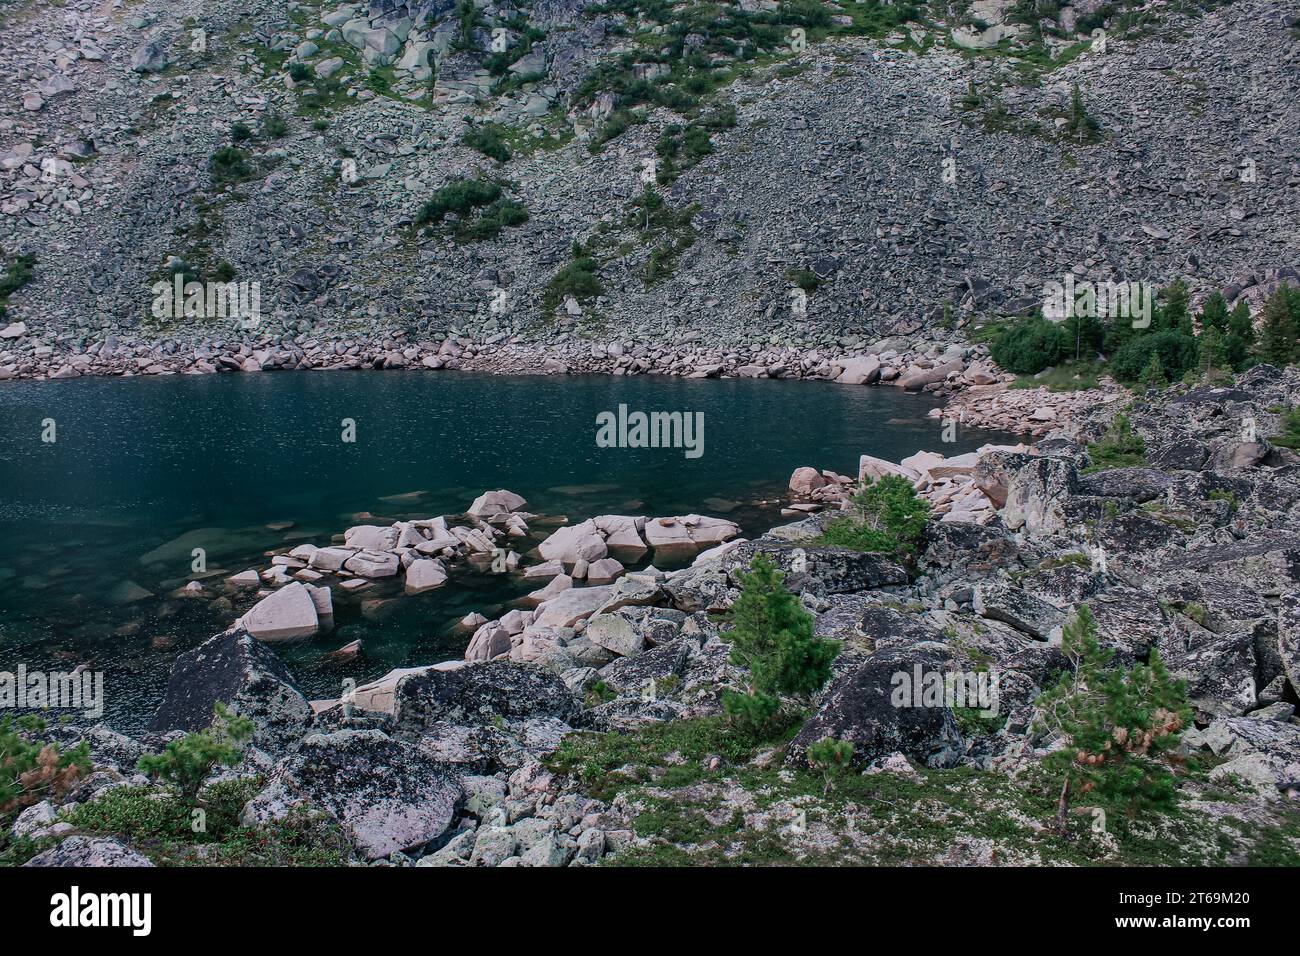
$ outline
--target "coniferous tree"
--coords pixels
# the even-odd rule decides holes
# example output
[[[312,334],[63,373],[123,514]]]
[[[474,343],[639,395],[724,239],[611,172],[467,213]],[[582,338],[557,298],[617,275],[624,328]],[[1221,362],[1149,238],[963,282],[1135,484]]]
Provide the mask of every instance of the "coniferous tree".
[[[1202,331],[1212,328],[1216,329],[1221,333],[1228,333],[1229,317],[1226,301],[1221,292],[1215,291],[1203,303],[1200,316]]]
[[[1190,725],[1192,716],[1182,681],[1173,680],[1154,648],[1147,662],[1128,667],[1114,666],[1113,652],[1100,646],[1095,622],[1087,605],[1080,605],[1065,628],[1062,646],[1072,669],[1038,698],[1036,727],[1062,740],[1064,746],[1045,757],[1044,767],[1059,784],[1057,827],[1064,836],[1071,796],[1091,793],[1135,817],[1140,811],[1171,806],[1176,799],[1175,779],[1167,764],[1174,756],[1182,729]]]
[[[751,730],[761,730],[779,710],[781,695],[808,696],[820,688],[829,677],[832,662],[839,652],[839,642],[815,637],[813,617],[800,605],[799,598],[784,587],[784,577],[769,556],[759,553],[751,562],[750,571],[740,576],[742,591],[732,608],[734,628],[726,635],[732,645],[731,660],[749,671],[749,685],[747,694],[726,693],[723,703],[727,713]]]
[[[1150,361],[1142,373],[1139,380],[1141,386],[1145,389],[1155,388],[1159,389],[1164,387],[1168,381],[1166,372],[1158,352],[1153,351]]]
[[[1230,334],[1239,338],[1248,344],[1253,343],[1255,338],[1253,320],[1248,303],[1243,298],[1233,310],[1229,318],[1228,330]]]
[[[1162,308],[1160,314],[1162,328],[1191,335],[1188,288],[1183,279],[1179,278],[1161,291]]]
[[[1286,292],[1280,287],[1265,303],[1256,351],[1259,360],[1283,368],[1294,361],[1296,353],[1296,327]]]
[[[1221,373],[1227,364],[1227,357],[1226,348],[1222,334],[1216,326],[1208,326],[1200,338],[1200,351],[1199,370],[1204,377],[1213,377]]]

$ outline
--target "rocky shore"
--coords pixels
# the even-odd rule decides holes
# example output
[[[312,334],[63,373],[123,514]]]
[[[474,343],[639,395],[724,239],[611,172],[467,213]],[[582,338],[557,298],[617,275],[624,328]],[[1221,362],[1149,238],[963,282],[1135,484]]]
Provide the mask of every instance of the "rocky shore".
[[[818,543],[853,480],[805,467],[791,477],[791,502],[816,512],[747,542],[722,522],[606,516],[555,530],[519,558],[551,580],[534,607],[475,625],[464,659],[398,672],[330,701],[308,701],[250,617],[178,659],[149,735],[132,741],[103,726],[52,730],[65,742],[87,741],[95,770],[59,806],[46,801],[24,809],[14,831],[52,843],[31,864],[147,865],[151,860],[119,835],[77,828],[73,809],[130,786],[170,799],[134,769],[138,757],[209,723],[218,701],[251,718],[257,730],[239,768],[221,773],[251,786],[239,825],[256,830],[281,826],[306,806],[344,833],[356,861],[400,865],[588,865],[603,861],[736,862],[763,849],[784,859],[952,863],[1139,862],[1137,845],[1169,847],[1156,862],[1272,862],[1300,852],[1292,801],[1300,792],[1299,657],[1300,455],[1269,442],[1284,409],[1300,402],[1300,371],[1258,366],[1226,386],[1176,386],[1127,409],[1144,447],[1144,463],[1098,471],[1091,455],[1118,408],[1099,405],[1065,431],[1028,448],[987,448],[968,461],[922,453],[901,464],[863,458],[862,474],[906,474],[934,504],[977,492],[989,505],[957,521],[955,508],[930,521],[915,562]],[[1143,660],[1153,648],[1186,684],[1196,723],[1183,734],[1183,751],[1200,769],[1180,775],[1181,811],[1143,823],[1142,840],[1081,827],[1067,842],[1052,834],[1049,802],[1036,797],[1035,767],[1057,745],[1034,726],[1035,699],[1064,666],[1059,636],[1073,609],[1086,602],[1103,641],[1123,661]],[[844,642],[832,676],[790,744],[743,752],[721,738],[690,736],[718,725],[721,693],[744,682],[730,656],[726,612],[738,595],[739,576],[759,552],[773,558],[822,635]],[[997,674],[997,720],[978,720],[948,703],[901,708],[888,703],[894,675],[916,669]],[[806,748],[826,735],[853,742],[853,765],[874,796],[825,815],[820,783],[807,774]],[[345,537],[377,554],[410,547],[405,573],[438,544],[438,560],[469,561],[468,537],[433,521],[423,526],[353,529]],[[528,521],[517,496],[493,491],[471,508],[493,533]],[[593,569],[616,552],[633,567],[662,547],[691,562],[678,570],[635,569],[594,584]],[[921,818],[935,813],[949,819],[941,838]],[[615,739],[639,744],[606,756]]]

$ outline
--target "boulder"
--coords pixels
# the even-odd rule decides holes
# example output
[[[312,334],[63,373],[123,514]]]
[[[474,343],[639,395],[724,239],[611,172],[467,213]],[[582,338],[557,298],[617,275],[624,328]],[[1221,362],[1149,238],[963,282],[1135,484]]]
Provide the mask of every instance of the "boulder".
[[[870,355],[847,359],[842,366],[843,370],[835,380],[839,384],[855,385],[872,384],[880,378],[881,363],[877,355]]]
[[[150,867],[155,866],[148,858],[113,838],[75,835],[33,857],[22,866],[29,867],[81,868],[86,867]]]
[[[255,725],[253,745],[274,754],[304,734],[312,716],[310,705],[284,664],[271,651],[241,628],[233,628],[178,656],[173,665],[161,703],[148,726],[159,733],[202,730],[212,724],[215,705],[222,702],[234,712],[249,717]]]
[[[601,614],[589,619],[584,635],[589,641],[619,656],[631,656],[641,651],[645,645],[645,639],[627,618],[618,614]]]
[[[488,491],[476,498],[466,513],[483,518],[487,518],[519,511],[526,505],[526,500],[521,496],[503,489],[495,491]]]
[[[537,609],[534,623],[541,626],[562,627],[573,627],[577,622],[590,616],[608,600],[612,592],[612,585],[597,586],[576,588],[572,587],[561,591],[558,595],[542,603]],[[548,590],[563,578],[555,578],[547,588]]]
[[[168,56],[169,38],[165,36],[160,36],[148,40],[136,49],[132,55],[130,65],[132,71],[142,73],[161,72],[167,68],[169,60]]]
[[[805,466],[795,470],[791,477],[789,484],[789,490],[794,497],[809,498],[814,491],[824,487],[827,483],[825,479],[817,469]]]
[[[410,594],[419,593],[436,588],[444,584],[448,578],[446,568],[440,560],[434,559],[419,559],[414,561],[406,568],[404,590]]]
[[[607,556],[608,552],[605,541],[594,521],[589,519],[577,525],[559,528],[539,545],[539,552],[544,560],[560,560],[568,569],[581,560],[589,562],[598,560]]]
[[[331,815],[369,860],[419,848],[441,836],[448,828],[463,794],[457,779],[447,766],[415,747],[394,740],[378,730],[343,730],[328,734],[312,734],[303,740],[300,749],[282,760],[272,772],[268,785],[244,807],[243,822],[253,827],[286,818],[295,807],[310,806]]]
[[[295,640],[314,636],[320,628],[317,601],[307,585],[300,582],[293,582],[267,596],[241,617],[238,623],[256,639],[269,642]]]
[[[344,562],[344,569],[363,578],[375,579],[395,576],[401,568],[400,560],[397,554],[383,551],[362,550],[358,552]]]
[[[1055,628],[1063,625],[1065,616],[1063,611],[1020,588],[1007,583],[977,584],[974,589],[973,611],[986,619],[1000,621],[1038,640],[1046,640]]]
[[[429,724],[438,721],[469,725],[491,724],[501,717],[509,720],[545,717],[567,720],[576,713],[576,701],[558,675],[535,665],[502,659],[481,663],[472,663],[453,671],[429,670],[400,679],[396,691],[394,716],[399,733],[418,734]]]
[[[388,526],[360,525],[349,528],[344,533],[346,545],[350,548],[359,550],[386,551],[396,547],[399,535],[399,528]]]
[[[895,706],[896,692],[903,682],[912,680],[918,666],[922,673],[944,673],[947,659],[937,652],[914,647],[905,650],[883,651],[845,665],[817,697],[813,714],[790,744],[787,760],[797,765],[806,765],[806,748],[828,736],[854,743],[853,765],[861,767],[897,752],[933,767],[953,766],[961,755],[963,744],[952,710],[944,705],[928,706],[920,694],[910,697],[907,706]]]

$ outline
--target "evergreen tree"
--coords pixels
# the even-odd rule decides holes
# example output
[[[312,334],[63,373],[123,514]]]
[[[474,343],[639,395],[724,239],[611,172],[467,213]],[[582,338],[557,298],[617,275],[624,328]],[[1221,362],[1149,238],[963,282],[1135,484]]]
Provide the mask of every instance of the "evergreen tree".
[[[1261,361],[1284,368],[1294,360],[1296,353],[1296,328],[1287,295],[1283,288],[1278,288],[1265,304],[1256,352]]]
[[[1227,357],[1226,348],[1222,334],[1218,328],[1212,325],[1205,330],[1200,339],[1200,353],[1199,370],[1204,377],[1214,377],[1222,372],[1227,364]]]
[[[732,645],[731,661],[749,670],[748,694],[728,693],[724,695],[724,710],[749,729],[761,730],[779,710],[779,695],[808,696],[820,688],[830,676],[831,664],[841,648],[838,642],[814,637],[814,618],[801,606],[798,597],[784,587],[784,577],[769,556],[760,553],[752,560],[749,572],[740,575],[742,590],[732,608],[733,626],[727,637]]]
[[[1087,604],[1079,606],[1065,629],[1062,647],[1072,668],[1038,698],[1036,727],[1062,740],[1065,746],[1048,754],[1043,766],[1059,785],[1057,827],[1064,836],[1071,795],[1094,793],[1103,801],[1119,806],[1132,817],[1143,810],[1169,807],[1177,800],[1174,779],[1166,761],[1173,759],[1182,729],[1190,725],[1192,714],[1185,695],[1183,682],[1172,679],[1154,648],[1146,664],[1138,663],[1129,668],[1113,665],[1113,652],[1100,646],[1095,623]]]
[[[1072,88],[1070,106],[1068,112],[1065,130],[1081,140],[1093,138],[1099,132],[1099,123],[1086,109],[1079,86],[1076,82]]]
[[[1255,338],[1253,320],[1248,303],[1243,298],[1233,310],[1229,318],[1228,330],[1231,335],[1241,339],[1248,344],[1253,343]]]
[[[1160,314],[1162,328],[1190,335],[1191,331],[1189,309],[1189,294],[1187,286],[1183,279],[1179,278],[1161,291],[1160,295],[1162,308]]]
[[[1212,328],[1216,329],[1221,333],[1228,333],[1229,317],[1226,301],[1221,292],[1215,291],[1203,303],[1200,316],[1202,331]]]
[[[1143,389],[1162,388],[1166,385],[1168,380],[1166,372],[1158,352],[1153,351],[1150,361],[1140,376],[1139,382]]]

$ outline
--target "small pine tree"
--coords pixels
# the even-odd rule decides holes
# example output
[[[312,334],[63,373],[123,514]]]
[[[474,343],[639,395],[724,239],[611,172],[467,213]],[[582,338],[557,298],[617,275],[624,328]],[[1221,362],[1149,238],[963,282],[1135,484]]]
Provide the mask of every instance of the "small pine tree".
[[[1153,351],[1149,363],[1141,374],[1139,381],[1143,389],[1162,389],[1168,382],[1167,374],[1158,352]]]
[[[1093,793],[1133,816],[1144,810],[1171,806],[1176,799],[1175,781],[1166,761],[1173,758],[1181,731],[1190,724],[1191,716],[1182,681],[1172,679],[1154,648],[1147,663],[1127,668],[1113,665],[1113,652],[1100,646],[1095,621],[1087,605],[1080,605],[1065,629],[1062,647],[1072,669],[1038,698],[1036,728],[1062,740],[1065,745],[1044,759],[1045,770],[1059,783],[1057,829],[1064,836],[1071,795]]]
[[[1192,334],[1189,306],[1189,290],[1183,279],[1179,278],[1160,291],[1161,307],[1161,327],[1173,331],[1188,335]]]
[[[813,617],[800,605],[799,598],[785,588],[783,575],[768,555],[760,553],[751,561],[750,572],[740,575],[741,593],[732,607],[733,627],[727,636],[732,645],[731,660],[749,671],[748,694],[726,693],[723,703],[727,713],[751,730],[762,730],[778,712],[780,695],[808,696],[820,688],[830,676],[831,664],[841,648],[839,642],[815,637]]]
[[[829,792],[833,780],[845,771],[851,763],[855,748],[852,742],[838,739],[828,736],[808,746],[806,756],[809,766],[823,774],[824,782],[824,794]]]
[[[1215,291],[1203,303],[1200,316],[1202,329],[1216,328],[1221,334],[1229,331],[1229,315],[1225,298],[1220,291]]]
[[[1219,376],[1227,364],[1227,354],[1223,336],[1218,328],[1212,325],[1206,328],[1199,341],[1200,350],[1199,369],[1203,377],[1212,378]]]
[[[1297,346],[1296,323],[1290,307],[1289,296],[1280,288],[1265,302],[1256,353],[1260,360],[1279,367],[1285,367],[1295,359]]]
[[[140,771],[169,785],[187,802],[194,802],[204,781],[216,765],[231,765],[240,758],[243,743],[251,737],[255,727],[249,718],[232,714],[221,702],[215,705],[215,720],[207,730],[187,734],[184,738],[170,742],[162,752],[141,757],[137,765]]]
[[[1248,303],[1243,298],[1233,310],[1229,318],[1228,328],[1230,335],[1234,336],[1249,344],[1253,342],[1255,338],[1253,320]]]
[[[1070,106],[1065,127],[1066,131],[1082,140],[1094,137],[1099,130],[1099,123],[1086,109],[1079,86],[1076,82],[1072,88]]]

